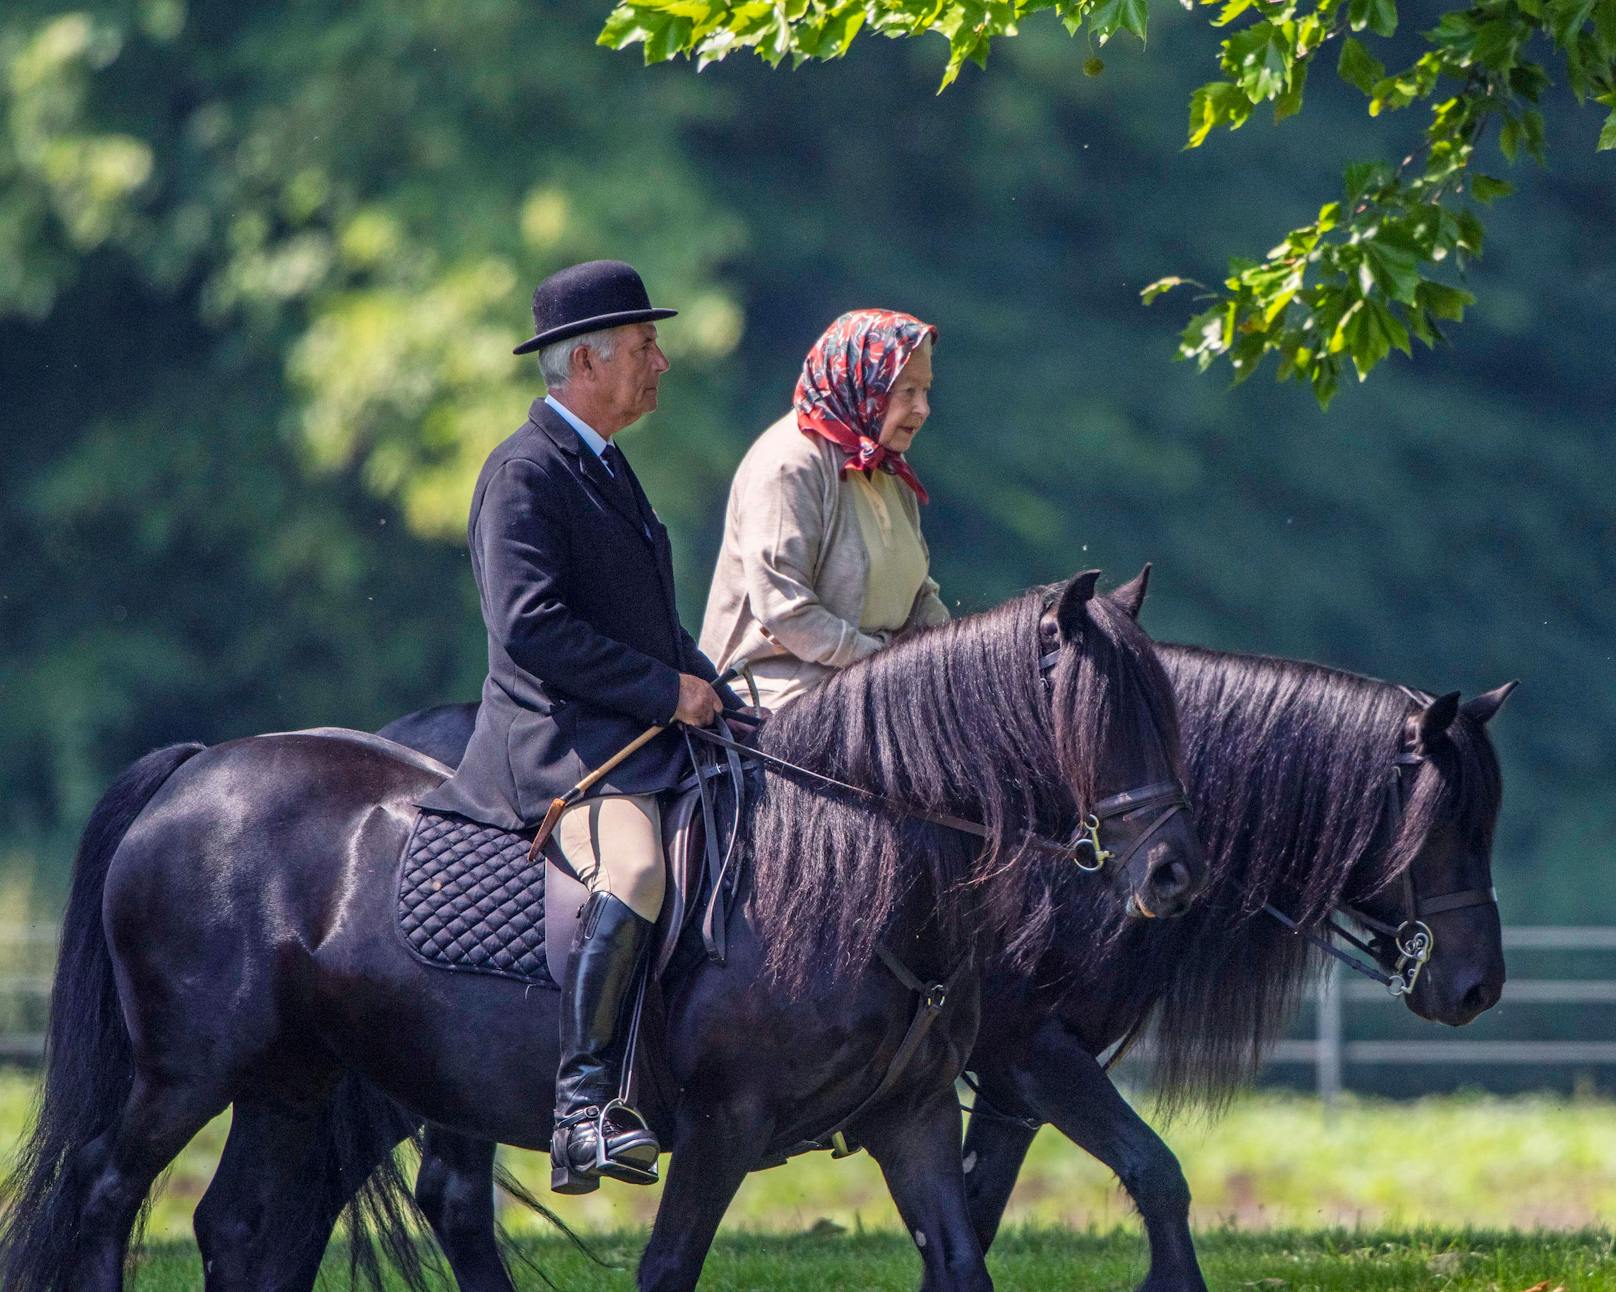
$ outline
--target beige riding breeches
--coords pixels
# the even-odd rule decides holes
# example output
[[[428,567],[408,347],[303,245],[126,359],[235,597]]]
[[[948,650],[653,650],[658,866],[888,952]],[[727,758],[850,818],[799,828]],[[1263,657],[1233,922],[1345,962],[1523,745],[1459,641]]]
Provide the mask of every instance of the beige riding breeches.
[[[613,796],[582,801],[562,813],[554,835],[570,866],[591,892],[606,892],[618,898],[640,917],[654,922],[660,913],[666,882],[659,807],[655,796]]]

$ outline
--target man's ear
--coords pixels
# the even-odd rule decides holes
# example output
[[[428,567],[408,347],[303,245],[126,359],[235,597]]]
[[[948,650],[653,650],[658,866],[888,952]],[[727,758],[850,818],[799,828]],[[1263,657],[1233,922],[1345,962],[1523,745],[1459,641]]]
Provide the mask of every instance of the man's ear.
[[[1096,569],[1082,572],[1073,577],[1061,590],[1053,610],[1054,617],[1062,642],[1080,640],[1083,634],[1087,616],[1086,605],[1094,597],[1096,585],[1101,572]]]
[[[1415,746],[1416,752],[1426,752],[1444,737],[1458,713],[1460,693],[1454,690],[1435,699],[1416,716],[1416,733]]]
[[[1147,562],[1135,578],[1113,590],[1109,595],[1110,599],[1124,610],[1130,617],[1137,621],[1140,609],[1145,599],[1152,567],[1151,563]]]
[[[1463,704],[1460,711],[1481,725],[1488,723],[1518,685],[1518,680],[1512,680],[1495,689],[1474,697]]]

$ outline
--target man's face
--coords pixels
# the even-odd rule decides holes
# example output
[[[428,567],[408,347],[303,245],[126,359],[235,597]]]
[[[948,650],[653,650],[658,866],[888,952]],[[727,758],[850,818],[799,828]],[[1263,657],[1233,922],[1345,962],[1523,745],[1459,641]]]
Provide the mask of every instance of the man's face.
[[[929,394],[932,383],[931,341],[927,339],[913,354],[900,372],[890,394],[879,437],[881,446],[898,453],[906,452],[930,413]]]
[[[615,424],[611,433],[629,425],[657,407],[659,380],[670,366],[657,341],[657,329],[653,323],[643,322],[624,325],[613,330],[615,346],[610,358],[603,361],[598,354],[591,354],[595,394]]]

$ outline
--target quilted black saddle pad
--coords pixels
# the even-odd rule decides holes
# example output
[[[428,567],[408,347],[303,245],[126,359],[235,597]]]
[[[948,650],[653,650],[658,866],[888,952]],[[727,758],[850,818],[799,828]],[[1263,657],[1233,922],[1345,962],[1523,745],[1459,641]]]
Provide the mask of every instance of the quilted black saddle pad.
[[[527,860],[530,839],[457,816],[421,809],[401,858],[396,925],[407,947],[419,959],[437,967],[505,976],[554,988],[545,958],[544,864]]]

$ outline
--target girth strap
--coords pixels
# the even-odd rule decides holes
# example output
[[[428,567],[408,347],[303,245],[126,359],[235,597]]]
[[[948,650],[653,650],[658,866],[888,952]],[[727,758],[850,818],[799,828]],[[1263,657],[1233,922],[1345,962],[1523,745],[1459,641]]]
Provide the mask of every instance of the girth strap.
[[[919,997],[919,1003],[899,1046],[876,1088],[850,1113],[817,1139],[803,1141],[789,1152],[794,1153],[829,1148],[834,1158],[848,1156],[857,1151],[846,1140],[846,1130],[886,1096],[896,1084],[904,1070],[946,1006],[948,998],[969,966],[969,960],[962,961],[945,980],[928,983],[922,981],[883,943],[876,943],[875,953],[896,979]]]

